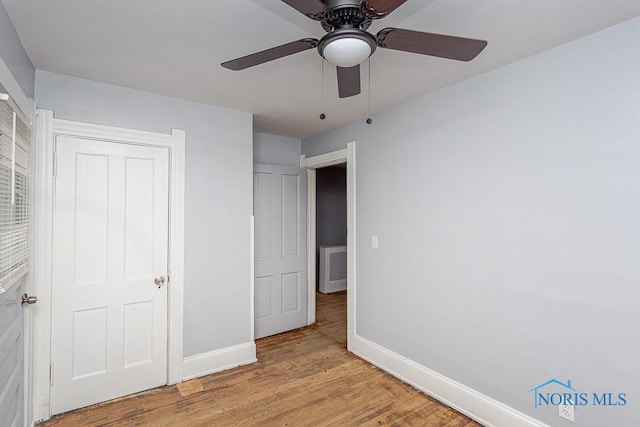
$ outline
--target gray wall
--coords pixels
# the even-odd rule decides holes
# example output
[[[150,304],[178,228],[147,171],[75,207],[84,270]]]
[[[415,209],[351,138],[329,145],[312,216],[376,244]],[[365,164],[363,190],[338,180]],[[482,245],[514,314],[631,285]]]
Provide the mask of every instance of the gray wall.
[[[53,110],[58,118],[143,130],[168,133],[172,127],[186,130],[185,256],[185,316],[184,349],[186,357],[250,341],[250,216],[252,212],[252,115],[148,93],[45,72],[38,70],[36,77],[36,102],[40,108]]]
[[[347,207],[346,184],[346,168],[341,166],[332,166],[318,169],[316,173],[316,283],[319,284],[320,276],[319,247],[324,246],[347,245]]]
[[[318,246],[323,245],[346,245],[347,239],[346,167],[333,166],[317,169],[316,175],[316,241]]]
[[[357,334],[551,425],[560,424],[556,407],[534,408],[531,388],[552,378],[571,381],[577,390],[587,392],[626,392],[630,403],[623,407],[579,407],[576,426],[635,425],[640,411],[640,84],[640,19],[636,19],[560,47],[444,89],[374,116],[372,126],[357,122],[303,141],[303,154],[314,155],[345,146],[346,142],[357,140]],[[379,235],[379,250],[371,249],[371,235]]]
[[[262,133],[254,133],[253,138],[253,158],[255,163],[260,163],[285,166],[300,166],[301,144],[301,140],[299,139]]]
[[[7,66],[25,94],[29,97],[34,98],[35,68],[24,49],[4,5],[0,1],[0,56]]]

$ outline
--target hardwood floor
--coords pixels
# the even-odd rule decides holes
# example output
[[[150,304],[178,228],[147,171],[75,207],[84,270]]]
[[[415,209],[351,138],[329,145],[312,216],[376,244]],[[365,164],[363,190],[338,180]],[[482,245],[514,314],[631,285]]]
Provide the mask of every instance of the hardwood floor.
[[[195,380],[181,394],[176,386],[168,386],[60,415],[45,423],[46,427],[71,426],[335,426],[383,425],[404,426],[479,426],[475,422],[412,388],[346,351],[346,292],[327,295],[317,293],[317,325],[257,340],[258,362]]]

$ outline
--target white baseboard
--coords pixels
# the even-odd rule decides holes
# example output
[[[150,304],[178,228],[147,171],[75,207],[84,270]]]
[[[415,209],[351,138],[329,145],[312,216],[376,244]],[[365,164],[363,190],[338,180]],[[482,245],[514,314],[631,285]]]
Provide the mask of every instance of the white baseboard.
[[[506,405],[425,367],[358,335],[354,335],[352,346],[353,353],[394,376],[486,426],[548,427],[547,425],[524,414]]]
[[[184,358],[183,367],[183,380],[186,380],[211,374],[233,368],[239,366],[256,362],[256,347],[254,342],[247,343],[221,349],[210,352]]]

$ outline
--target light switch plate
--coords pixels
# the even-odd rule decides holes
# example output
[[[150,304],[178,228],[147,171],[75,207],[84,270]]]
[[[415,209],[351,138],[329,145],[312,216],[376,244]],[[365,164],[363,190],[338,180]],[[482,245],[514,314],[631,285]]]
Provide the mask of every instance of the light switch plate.
[[[378,236],[372,236],[371,241],[372,248],[377,249],[379,247],[378,244]]]

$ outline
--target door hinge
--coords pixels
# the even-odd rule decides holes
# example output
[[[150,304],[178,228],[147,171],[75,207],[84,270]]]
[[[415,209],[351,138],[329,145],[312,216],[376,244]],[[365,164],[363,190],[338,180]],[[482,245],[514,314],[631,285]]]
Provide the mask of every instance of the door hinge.
[[[54,382],[54,362],[51,362],[50,365],[50,386],[53,386]]]

